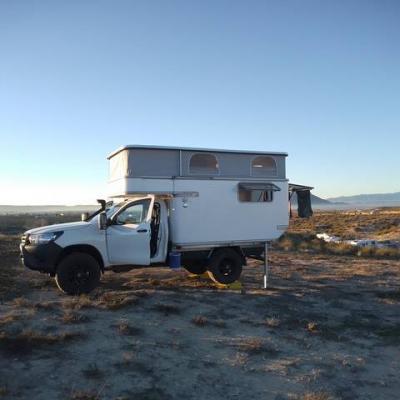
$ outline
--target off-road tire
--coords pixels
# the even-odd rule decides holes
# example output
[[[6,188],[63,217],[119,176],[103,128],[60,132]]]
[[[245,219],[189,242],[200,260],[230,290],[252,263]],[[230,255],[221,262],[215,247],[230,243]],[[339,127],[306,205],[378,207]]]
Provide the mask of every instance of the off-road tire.
[[[218,283],[223,284],[229,284],[234,282],[239,279],[242,271],[243,258],[238,252],[233,249],[222,249],[214,252],[210,259],[208,266],[208,273],[211,279]]]
[[[60,290],[67,294],[72,295],[86,294],[92,291],[99,283],[101,274],[99,265],[95,258],[90,255],[85,253],[76,252],[68,255],[58,264],[55,279]]]

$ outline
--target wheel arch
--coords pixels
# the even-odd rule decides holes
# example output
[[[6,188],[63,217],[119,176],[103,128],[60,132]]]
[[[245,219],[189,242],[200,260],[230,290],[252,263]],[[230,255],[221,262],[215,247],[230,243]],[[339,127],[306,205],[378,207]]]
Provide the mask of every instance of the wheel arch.
[[[247,260],[245,255],[241,247],[239,246],[228,246],[226,247],[219,247],[213,248],[210,252],[208,256],[208,260],[216,253],[221,251],[228,250],[228,249],[233,250],[240,256],[242,261],[242,265],[247,265]]]
[[[68,255],[76,252],[85,253],[91,255],[99,263],[100,269],[104,274],[104,262],[103,258],[101,254],[97,248],[91,245],[83,244],[79,244],[77,245],[71,245],[64,248],[60,254],[56,262],[56,268],[63,258],[64,258]]]

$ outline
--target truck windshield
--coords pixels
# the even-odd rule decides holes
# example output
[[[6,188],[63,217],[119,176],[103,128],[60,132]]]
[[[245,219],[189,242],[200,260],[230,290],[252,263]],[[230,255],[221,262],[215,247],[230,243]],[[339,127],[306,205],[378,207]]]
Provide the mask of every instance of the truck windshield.
[[[107,217],[108,218],[109,218],[122,207],[125,203],[125,201],[119,203],[115,203],[112,201],[109,202],[108,203],[107,201],[105,210]],[[87,218],[86,221],[90,221],[92,219],[102,211],[102,209],[100,209],[96,211]]]

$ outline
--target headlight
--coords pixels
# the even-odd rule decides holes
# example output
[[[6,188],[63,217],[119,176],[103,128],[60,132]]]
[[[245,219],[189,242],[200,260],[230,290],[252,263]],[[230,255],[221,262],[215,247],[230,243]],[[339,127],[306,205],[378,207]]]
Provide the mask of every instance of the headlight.
[[[52,232],[35,234],[31,234],[28,239],[29,240],[29,244],[33,245],[37,245],[46,244],[50,242],[54,241],[63,234],[62,230],[57,232]]]

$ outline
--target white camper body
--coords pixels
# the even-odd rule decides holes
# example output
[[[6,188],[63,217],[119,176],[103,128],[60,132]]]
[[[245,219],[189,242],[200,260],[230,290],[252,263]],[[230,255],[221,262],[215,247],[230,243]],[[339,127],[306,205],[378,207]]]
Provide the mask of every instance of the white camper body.
[[[222,150],[135,146],[126,146],[109,155],[110,168],[109,197],[114,198],[132,198],[149,194],[165,200],[168,207],[169,223],[169,241],[173,249],[185,250],[199,248],[207,248],[230,245],[241,245],[252,246],[276,239],[287,229],[289,216],[288,207],[288,181],[285,175],[285,161],[286,153],[246,152]]]

